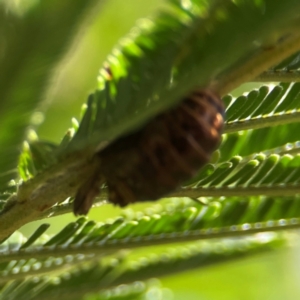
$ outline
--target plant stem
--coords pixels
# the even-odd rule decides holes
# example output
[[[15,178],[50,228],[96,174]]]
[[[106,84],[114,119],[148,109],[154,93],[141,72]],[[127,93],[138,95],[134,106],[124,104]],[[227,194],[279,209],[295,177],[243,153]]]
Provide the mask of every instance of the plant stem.
[[[296,194],[300,194],[300,185],[287,184],[286,185],[270,186],[249,186],[245,187],[241,186],[233,187],[209,187],[207,188],[203,187],[193,188],[181,188],[176,191],[165,196],[164,198],[183,197],[195,198],[204,197],[219,197],[226,196],[224,197],[241,196],[258,196],[262,195],[267,196],[295,196]],[[61,206],[55,206],[41,215],[40,214],[38,219],[48,216],[50,217],[59,215],[63,213],[67,213],[72,211],[72,203]],[[108,201],[107,203],[108,195],[107,189],[103,188],[100,195],[95,199],[93,207],[99,206],[110,203]]]
[[[300,112],[290,112],[292,113],[288,113],[280,115],[275,115],[246,120],[236,121],[237,122],[234,121],[225,125],[224,133],[231,133],[243,130],[263,128],[286,124],[299,122],[300,118]]]
[[[260,82],[300,82],[300,71],[279,71],[273,70],[275,71],[268,71],[264,72],[255,78],[253,81]]]
[[[81,178],[86,178],[93,170],[96,166],[87,160],[80,159],[81,157],[76,158],[71,157],[62,162],[61,162],[45,171],[45,172],[21,184],[17,194],[10,197],[0,215],[0,241],[6,238],[16,230],[26,223],[39,219],[45,212],[55,204],[63,201],[71,195],[75,194],[83,179]]]
[[[240,61],[239,65],[233,67],[222,75],[214,82],[212,83],[211,87],[222,95],[225,95],[242,84],[243,83],[251,81],[269,68],[275,65],[296,52],[300,50],[300,34],[295,29],[292,34],[281,42],[272,47],[265,48],[267,49],[262,48],[255,53],[245,62],[246,60]]]
[[[258,186],[247,186],[225,187],[212,187],[204,188],[206,187],[190,188],[183,188],[172,193],[166,197],[188,197],[192,198],[205,197],[220,197],[224,196],[228,197],[239,196],[258,196],[262,195],[267,196],[295,196],[296,194],[300,194],[300,185],[286,184],[284,185],[280,185],[268,186],[264,185]]]

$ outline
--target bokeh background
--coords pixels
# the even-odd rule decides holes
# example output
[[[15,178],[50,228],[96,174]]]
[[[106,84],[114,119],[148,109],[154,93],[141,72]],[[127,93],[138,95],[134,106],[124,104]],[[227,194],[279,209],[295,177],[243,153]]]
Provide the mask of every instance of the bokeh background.
[[[103,5],[100,11],[94,11],[87,19],[84,26],[77,35],[67,54],[62,60],[58,67],[53,71],[53,75],[49,81],[49,88],[45,94],[45,99],[35,115],[38,123],[36,129],[40,138],[54,142],[59,142],[65,132],[71,125],[72,117],[79,118],[81,105],[85,102],[87,95],[97,87],[97,74],[106,57],[121,37],[128,33],[139,18],[155,14],[155,11],[163,6],[164,2],[160,0],[150,0],[146,1],[136,0],[110,0]],[[173,295],[173,299],[180,300],[218,300],[276,300],[283,299],[287,300],[300,299],[300,253],[299,232],[291,232],[288,246],[277,251],[265,253],[247,258],[212,266],[189,272],[160,279],[163,286],[171,290]],[[103,205],[92,210],[89,215],[89,219],[104,221],[124,213],[120,208],[109,205]],[[47,233],[56,233],[68,223],[76,219],[71,213],[63,216],[49,219],[51,226]],[[33,222],[20,229],[28,237],[41,222]],[[145,205],[137,204],[129,208],[136,210],[143,209]],[[141,250],[145,252],[155,251],[155,247]],[[241,94],[246,87],[242,87],[234,93]]]

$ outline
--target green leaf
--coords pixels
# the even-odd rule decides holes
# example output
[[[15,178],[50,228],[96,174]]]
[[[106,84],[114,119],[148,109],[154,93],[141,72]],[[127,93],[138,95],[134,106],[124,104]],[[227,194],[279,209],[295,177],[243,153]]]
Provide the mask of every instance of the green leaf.
[[[82,124],[68,147],[68,151],[80,150],[105,140],[111,140],[125,133],[141,126],[155,115],[178,103],[188,91],[198,85],[205,86],[209,84],[210,78],[216,78],[239,61],[244,56],[249,55],[257,50],[253,48],[253,40],[260,40],[263,44],[267,35],[280,31],[280,22],[287,24],[296,17],[294,12],[299,2],[291,1],[286,2],[265,0],[263,2],[266,9],[262,11],[255,1],[225,2],[212,1],[208,6],[205,1],[190,1],[191,6],[188,11],[182,2],[173,1],[173,7],[161,14],[152,22],[148,20],[141,22],[132,35],[122,41],[109,57],[104,67],[100,72],[99,83],[99,90],[90,95],[86,115],[83,119]],[[220,40],[226,41],[227,48],[225,52],[220,45]],[[279,22],[272,22],[275,18]]]
[[[230,162],[217,164],[211,174],[205,178],[194,183],[185,188],[180,189],[168,195],[170,197],[188,197],[195,198],[203,196],[233,196],[242,195],[246,196],[255,195],[282,196],[292,196],[300,192],[299,180],[300,176],[299,169],[300,156],[298,154],[294,156],[288,154],[282,155],[275,154],[265,155],[261,153],[249,158],[234,157]],[[201,173],[197,177],[202,178]]]
[[[240,131],[240,132],[223,135],[223,141],[220,147],[220,160],[225,161],[236,155],[249,156],[257,153],[262,152],[268,155],[272,153],[285,154],[295,154],[299,153],[299,137],[298,133],[299,123],[293,123],[291,124],[281,125],[253,130]],[[276,139],[273,137],[276,136]]]
[[[300,104],[299,106],[300,92],[300,83],[286,84],[282,83],[272,88],[264,86],[257,90],[253,90],[246,96],[241,96],[235,99],[231,99],[230,103],[226,110],[226,123],[225,132],[228,133],[250,129],[256,129],[287,124],[292,123],[299,122],[299,112]]]

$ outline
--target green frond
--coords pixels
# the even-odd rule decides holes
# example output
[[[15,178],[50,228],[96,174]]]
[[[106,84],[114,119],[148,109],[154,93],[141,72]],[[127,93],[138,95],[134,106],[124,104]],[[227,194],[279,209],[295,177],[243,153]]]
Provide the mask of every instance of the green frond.
[[[1,295],[4,300],[8,295],[13,299],[53,299],[58,296],[67,299],[79,299],[87,293],[91,293],[99,291],[103,293],[108,293],[107,289],[126,283],[133,284],[137,281],[146,280],[158,276],[164,276],[180,272],[239,258],[248,255],[271,249],[282,243],[281,238],[273,234],[264,235],[248,238],[228,240],[216,240],[210,243],[200,242],[174,248],[160,250],[154,254],[150,253],[146,255],[142,253],[137,256],[120,255],[113,258],[101,259],[103,260],[86,262],[80,266],[72,255],[57,259],[50,258],[40,262],[34,259],[15,261],[7,264],[3,271],[7,277],[7,284],[2,284]],[[49,275],[46,276],[38,276],[31,270],[37,270],[40,268]],[[51,267],[55,265],[57,266],[55,274]],[[47,266],[52,273],[46,271]],[[59,272],[58,266],[63,267]],[[4,275],[1,282],[5,281]],[[51,250],[55,253],[55,249]]]
[[[6,248],[0,255],[1,263],[8,261],[34,258],[40,260],[50,257],[61,257],[67,255],[85,255],[80,259],[85,260],[91,259],[90,255],[95,255],[91,258],[103,257],[124,249],[138,248],[147,246],[160,245],[205,239],[245,236],[255,233],[288,229],[293,228],[299,228],[300,203],[299,198],[262,197],[230,197],[218,199],[211,198],[205,205],[201,202],[197,202],[187,199],[173,199],[163,204],[158,204],[144,212],[132,213],[130,218],[120,217],[109,223],[97,223],[93,221],[86,221],[82,218],[69,224],[53,237],[44,238],[43,243],[39,238],[46,228],[39,229],[26,241],[19,239],[17,243],[8,239],[6,243]],[[40,243],[34,243],[34,239]],[[29,244],[33,244],[28,249]]]
[[[178,197],[185,196],[189,197],[212,196],[209,191],[210,189],[216,192],[215,196],[231,196],[226,193],[221,193],[226,191],[221,188],[225,188],[233,195],[241,195],[239,188],[244,188],[244,195],[262,195],[264,190],[266,195],[278,195],[282,196],[287,195],[293,195],[299,188],[299,169],[300,155],[293,156],[288,154],[282,155],[274,154],[266,155],[262,153],[249,158],[243,158],[239,156],[233,157],[230,161],[217,164],[210,169],[210,173],[207,177],[207,169],[203,169],[196,178],[198,180],[193,183],[190,180],[188,188],[184,188],[170,195]],[[199,196],[195,196],[197,188],[200,193]],[[255,192],[256,189],[260,189],[258,193]],[[273,194],[271,189],[274,189]],[[207,194],[204,193],[207,189]]]
[[[0,137],[0,191],[6,190],[8,180],[17,179],[17,163],[21,145],[23,141],[27,126],[31,124],[31,115],[33,111],[42,100],[45,88],[54,67],[71,41],[83,17],[98,1],[92,0],[75,3],[67,0],[62,6],[59,1],[43,2],[32,2],[32,6],[22,9],[25,5],[20,4],[15,11],[9,1],[0,1],[0,34],[3,47],[0,58],[0,90],[1,94],[0,117],[0,127],[6,130],[1,130]]]
[[[209,5],[204,1],[190,1],[191,8],[187,9],[182,1],[173,1],[171,6],[152,21],[144,20],[133,30],[131,35],[120,42],[120,46],[114,49],[100,72],[99,79],[99,89],[89,96],[87,104],[88,108],[77,132],[67,148],[68,152],[83,149],[117,137],[140,126],[155,115],[180,101],[187,92],[197,86],[205,87],[210,84],[211,78],[216,78],[239,61],[244,56],[259,50],[253,48],[253,37],[258,40],[265,41],[265,30],[276,32],[280,31],[279,23],[270,22],[278,12],[278,20],[285,19],[286,23],[294,19],[294,13],[297,2],[283,6],[281,2],[265,0],[265,5],[273,9],[267,9],[263,13],[255,1],[227,2],[212,1]],[[226,40],[227,47],[233,47],[224,51],[220,44],[220,40]],[[259,25],[261,30],[256,30]],[[235,35],[231,35],[234,29]]]
[[[220,147],[220,156],[222,161],[225,161],[236,155],[246,156],[261,152],[268,154],[274,153],[281,154],[287,153],[296,154],[299,147],[297,142],[299,141],[298,131],[299,123],[299,83],[282,83],[273,87],[268,87],[264,86],[257,90],[255,89],[249,92],[247,96],[241,96],[235,99],[230,96],[226,96],[224,100],[227,105],[225,132],[222,143]]]
[[[230,102],[226,110],[226,122],[225,133],[229,133],[244,130],[261,128],[282,125],[289,123],[299,122],[299,113],[300,83],[284,84],[283,83],[271,88],[264,86],[259,89],[251,91],[247,96],[241,96],[235,99],[231,99],[227,96],[225,100],[226,102]]]
[[[240,132],[223,135],[223,141],[220,147],[220,160],[225,161],[231,159],[233,156],[240,155],[245,157],[262,152],[267,155],[272,154],[297,154],[299,151],[299,137],[298,133],[299,123],[290,123],[292,124],[281,125],[253,130],[240,131]]]

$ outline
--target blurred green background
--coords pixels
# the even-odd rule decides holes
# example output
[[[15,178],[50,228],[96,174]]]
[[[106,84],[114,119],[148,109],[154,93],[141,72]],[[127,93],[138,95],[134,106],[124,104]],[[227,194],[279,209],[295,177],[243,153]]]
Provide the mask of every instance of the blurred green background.
[[[59,142],[64,133],[71,125],[71,117],[79,117],[81,106],[85,101],[89,92],[93,91],[97,85],[97,73],[104,60],[118,40],[128,32],[138,19],[153,14],[158,8],[163,6],[164,2],[160,0],[150,0],[146,1],[134,0],[127,1],[117,0],[109,0],[101,9],[100,13],[94,12],[76,38],[70,50],[53,73],[48,90],[45,96],[45,100],[38,110],[44,114],[39,120],[45,120],[36,128],[41,139]],[[161,279],[162,285],[172,290],[174,299],[179,300],[194,300],[199,299],[212,300],[216,299],[227,300],[259,300],[296,299],[300,298],[300,274],[298,270],[300,245],[295,241],[299,240],[298,232],[292,232],[292,238],[293,244],[281,250],[221,264]],[[100,221],[117,216],[123,211],[119,208],[108,204],[91,210],[88,218]],[[47,233],[56,233],[68,223],[76,219],[71,213],[60,217],[52,218],[48,220],[51,226]],[[41,222],[34,222],[25,226],[20,230],[28,237]],[[145,205],[132,205],[135,210],[142,209]],[[147,251],[154,251],[154,247],[150,249]]]

